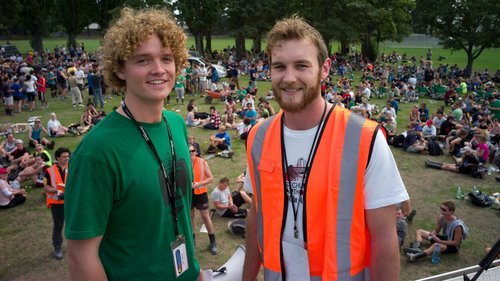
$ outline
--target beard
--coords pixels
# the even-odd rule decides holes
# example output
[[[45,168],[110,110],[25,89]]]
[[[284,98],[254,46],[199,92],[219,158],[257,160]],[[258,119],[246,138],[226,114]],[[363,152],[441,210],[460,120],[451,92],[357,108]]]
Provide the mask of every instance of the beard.
[[[321,73],[318,73],[316,83],[309,87],[305,85],[301,85],[297,83],[282,83],[273,88],[273,93],[277,102],[281,108],[285,111],[293,113],[297,113],[303,110],[315,99],[320,95],[320,91]],[[282,88],[302,88],[304,94],[300,96],[287,97],[282,94]]]

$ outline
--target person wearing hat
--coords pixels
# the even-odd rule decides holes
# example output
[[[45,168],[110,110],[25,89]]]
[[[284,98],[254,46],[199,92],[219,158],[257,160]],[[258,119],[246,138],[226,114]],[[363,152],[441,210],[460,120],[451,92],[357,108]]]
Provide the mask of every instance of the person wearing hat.
[[[37,118],[33,126],[28,127],[28,132],[29,146],[34,148],[35,147],[39,144],[46,145],[49,149],[53,149],[55,144],[55,142],[54,141],[50,141],[43,137],[42,136],[42,132],[44,132],[48,135],[49,135],[48,131],[42,126],[40,118]]]
[[[422,131],[424,138],[429,139],[434,139],[436,136],[436,132],[437,132],[436,128],[433,124],[433,121],[429,119],[429,120],[426,121],[426,125],[422,127]]]
[[[23,189],[15,189],[10,186],[7,181],[8,173],[7,169],[3,168],[0,168],[0,208],[4,209],[11,208],[24,203],[26,200],[26,191]]]

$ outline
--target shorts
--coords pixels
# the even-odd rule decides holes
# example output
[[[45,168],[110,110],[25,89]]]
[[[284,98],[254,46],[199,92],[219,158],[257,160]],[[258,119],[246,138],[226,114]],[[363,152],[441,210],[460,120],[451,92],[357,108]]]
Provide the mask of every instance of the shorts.
[[[175,88],[176,96],[177,99],[184,99],[185,93],[185,89],[183,88]]]
[[[209,208],[208,197],[207,192],[206,192],[202,194],[194,194],[193,192],[191,209],[195,208],[198,210],[206,210]]]
[[[24,97],[22,96],[15,96],[13,97],[14,101],[20,101],[24,99]]]
[[[221,144],[216,147],[220,150],[226,150],[230,147],[226,144],[224,143]]]
[[[36,93],[34,92],[27,92],[26,94],[28,101],[28,102],[32,102],[35,101],[36,97]]]
[[[5,105],[10,106],[12,106],[14,103],[14,99],[11,95],[10,97],[4,97]]]
[[[446,245],[447,249],[441,252],[444,253],[457,253],[459,250],[459,248],[455,246],[452,246]],[[441,240],[448,241],[447,237],[442,235],[437,235],[437,237]],[[431,244],[433,244],[435,243],[431,238]]]

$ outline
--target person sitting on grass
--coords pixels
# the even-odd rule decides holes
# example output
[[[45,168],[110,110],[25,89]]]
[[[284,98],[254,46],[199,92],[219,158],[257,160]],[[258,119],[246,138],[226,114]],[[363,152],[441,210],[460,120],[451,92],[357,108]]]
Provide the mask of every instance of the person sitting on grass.
[[[451,201],[446,201],[441,204],[440,208],[441,212],[439,216],[437,217],[434,230],[430,232],[422,229],[417,229],[415,240],[409,248],[405,248],[404,251],[406,253],[409,262],[413,262],[424,257],[432,255],[435,247],[439,246],[442,253],[458,253],[461,244],[468,234],[468,228],[463,221],[459,219],[454,215],[455,209],[455,204]],[[430,241],[431,244],[429,248],[421,250],[423,239]],[[442,235],[439,234],[442,229]]]
[[[0,168],[0,208],[6,209],[7,208],[11,208],[24,203],[26,200],[26,191],[23,189],[15,189],[11,187],[7,181],[8,171],[4,168]]]
[[[218,133],[211,136],[210,135],[208,153],[211,153],[216,152],[217,148],[219,150],[231,150],[230,146],[231,144],[231,140],[229,135],[226,131],[226,127],[221,125],[218,129]]]
[[[235,113],[234,113],[232,108],[230,107],[228,108],[226,108],[226,113],[221,116],[221,124],[225,126],[228,130],[231,129],[236,129],[238,125],[237,120],[238,115]]]
[[[406,237],[406,233],[408,226],[403,213],[402,209],[398,207],[396,211],[396,219],[397,233],[399,245],[400,248],[404,243],[405,237]]]
[[[428,159],[425,160],[425,166],[431,168],[444,170],[451,171],[457,173],[473,175],[477,169],[478,164],[479,166],[479,161],[475,155],[474,156],[473,151],[470,147],[466,147],[462,149],[463,154],[462,154],[461,158],[457,159],[457,164],[447,163],[440,163],[434,162]]]
[[[203,122],[200,126],[201,126],[206,129],[218,130],[221,124],[221,119],[220,115],[216,110],[215,106],[211,106],[210,109],[210,115],[208,119]]]
[[[211,195],[217,214],[222,217],[233,218],[245,218],[248,212],[244,209],[239,208],[245,203],[251,204],[252,200],[245,191],[241,190],[231,192],[229,188],[229,179],[226,177],[222,177],[219,181],[218,185],[213,191]]]
[[[54,137],[60,137],[65,136],[68,131],[68,128],[64,127],[57,118],[56,114],[53,111],[50,115],[50,119],[47,124],[47,128],[49,133],[49,136]]]
[[[37,117],[33,126],[28,127],[28,132],[29,146],[34,148],[35,147],[39,144],[46,145],[49,149],[53,149],[55,144],[55,142],[54,141],[50,141],[43,137],[42,138],[42,133],[44,132],[48,135],[49,135],[48,131],[41,124],[41,120]]]

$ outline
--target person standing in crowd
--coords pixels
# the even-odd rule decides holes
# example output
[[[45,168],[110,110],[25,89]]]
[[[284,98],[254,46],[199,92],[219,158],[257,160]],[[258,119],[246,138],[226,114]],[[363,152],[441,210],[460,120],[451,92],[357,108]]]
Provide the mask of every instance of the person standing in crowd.
[[[70,158],[70,150],[64,147],[60,147],[55,152],[55,158],[57,162],[45,170],[44,180],[46,183],[44,187],[46,192],[46,202],[47,206],[51,211],[53,223],[52,240],[54,249],[53,258],[60,260],[63,258],[62,247],[63,239],[62,234],[64,223],[64,194],[67,176],[68,176],[68,162]]]
[[[90,78],[92,82],[92,89],[94,104],[97,108],[100,104],[100,108],[104,108],[104,103],[102,83],[102,77],[97,67],[93,69],[93,74]]]
[[[294,17],[277,22],[268,35],[266,50],[269,56],[272,81],[272,89],[278,103],[283,110],[274,116],[256,124],[249,133],[247,140],[248,172],[244,188],[255,196],[247,217],[246,240],[246,252],[242,280],[254,280],[263,264],[265,280],[399,280],[399,255],[395,221],[396,204],[409,198],[390,149],[377,123],[339,107],[334,107],[321,97],[320,81],[326,78],[329,73],[331,65],[326,46],[319,32],[300,18]]]
[[[207,229],[210,242],[209,249],[212,255],[216,255],[218,252],[214,230],[209,212],[208,190],[207,185],[213,182],[213,176],[207,162],[203,158],[197,157],[196,149],[193,145],[189,145],[189,149],[191,156],[191,163],[194,177],[192,185],[193,193],[193,197],[191,209],[191,217],[193,232],[196,228],[195,223],[195,209],[199,210],[203,221]],[[193,236],[194,238],[194,231]]]
[[[71,91],[73,107],[77,107],[77,101],[79,107],[83,107],[82,101],[82,97],[81,92],[78,86],[78,78],[77,78],[74,70],[69,71],[70,76],[68,79],[68,83]]]
[[[10,79],[7,75],[2,78],[3,82],[1,86],[1,92],[4,100],[5,106],[5,111],[6,115],[11,116],[13,116],[14,103],[13,92],[14,92],[11,88],[12,83]]]
[[[198,279],[201,270],[194,254],[194,244],[190,216],[192,189],[192,173],[187,142],[187,132],[183,119],[175,113],[164,110],[163,105],[187,59],[185,33],[168,10],[153,8],[139,10],[124,8],[119,19],[109,27],[103,40],[103,70],[107,85],[118,90],[124,90],[126,94],[121,106],[112,112],[85,136],[72,157],[65,196],[66,231],[70,273],[73,280],[164,280],[189,281]],[[118,136],[112,143],[108,139]],[[134,147],[134,153],[130,153],[130,147]]]

